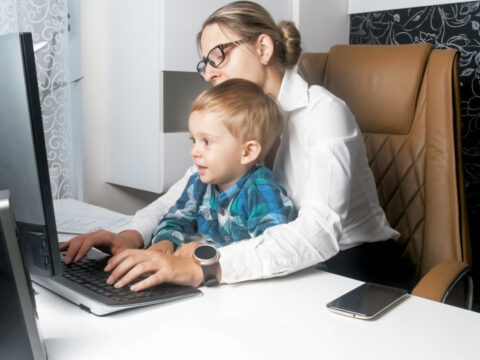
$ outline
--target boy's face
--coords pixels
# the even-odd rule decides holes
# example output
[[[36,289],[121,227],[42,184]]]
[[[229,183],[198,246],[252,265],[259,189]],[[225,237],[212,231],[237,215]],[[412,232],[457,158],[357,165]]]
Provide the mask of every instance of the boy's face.
[[[244,145],[237,140],[228,130],[223,123],[221,119],[222,114],[203,111],[195,111],[190,114],[189,121],[189,126],[192,142],[191,155],[194,163],[198,169],[201,181],[205,183],[217,185],[219,191],[223,191],[231,186],[243,176],[250,167],[241,163],[242,155],[244,151]]]

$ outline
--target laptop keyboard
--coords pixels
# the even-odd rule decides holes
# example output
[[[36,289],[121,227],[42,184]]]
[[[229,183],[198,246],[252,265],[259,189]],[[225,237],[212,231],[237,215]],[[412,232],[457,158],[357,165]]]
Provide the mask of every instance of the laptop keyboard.
[[[102,261],[87,259],[82,261],[64,265],[63,277],[91,290],[100,295],[115,301],[116,302],[122,302],[131,303],[136,301],[134,300],[148,301],[148,298],[157,298],[160,296],[164,296],[168,297],[172,292],[177,292],[181,286],[170,284],[162,284],[142,291],[136,292],[130,291],[130,285],[145,278],[146,276],[140,277],[133,282],[121,288],[116,288],[105,283],[110,274],[103,270],[106,265],[106,260]]]

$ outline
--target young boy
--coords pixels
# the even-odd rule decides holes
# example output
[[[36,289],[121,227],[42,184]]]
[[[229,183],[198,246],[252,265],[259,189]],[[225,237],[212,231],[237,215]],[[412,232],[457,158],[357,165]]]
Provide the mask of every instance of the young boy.
[[[189,126],[192,142],[191,156],[198,171],[191,176],[181,196],[160,222],[153,234],[152,247],[159,251],[171,252],[177,247],[176,255],[189,256],[200,243],[194,240],[200,235],[203,240],[211,240],[218,247],[260,235],[266,228],[293,220],[295,216],[294,206],[281,186],[275,182],[272,172],[265,167],[257,164],[262,161],[283,128],[283,117],[274,99],[264,93],[260,87],[250,81],[239,79],[231,79],[201,93],[193,103],[190,111]]]

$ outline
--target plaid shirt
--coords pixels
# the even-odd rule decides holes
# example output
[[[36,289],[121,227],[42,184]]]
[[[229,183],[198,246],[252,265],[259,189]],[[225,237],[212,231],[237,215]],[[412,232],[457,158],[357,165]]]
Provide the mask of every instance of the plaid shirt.
[[[200,233],[203,237],[213,241],[218,248],[234,242],[261,235],[266,228],[279,224],[286,223],[294,219],[296,214],[292,201],[287,197],[285,191],[274,179],[273,173],[264,166],[254,166],[249,172],[233,185],[224,191],[219,193],[215,185],[202,183],[197,172],[191,176],[181,196],[160,222],[153,234],[152,244],[162,240],[170,240],[177,245],[191,241],[191,236]]]

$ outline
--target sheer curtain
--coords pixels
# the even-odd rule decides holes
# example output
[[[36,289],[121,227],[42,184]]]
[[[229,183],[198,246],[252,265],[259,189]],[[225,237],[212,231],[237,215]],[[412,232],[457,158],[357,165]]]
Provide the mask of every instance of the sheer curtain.
[[[76,177],[74,173],[74,165],[72,133],[71,98],[68,61],[68,15],[67,0],[0,0],[0,35],[15,32],[31,32],[34,44],[42,47],[35,53],[40,99],[42,108],[43,122],[52,193],[54,199],[65,198],[77,198],[78,192]]]

